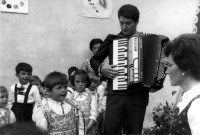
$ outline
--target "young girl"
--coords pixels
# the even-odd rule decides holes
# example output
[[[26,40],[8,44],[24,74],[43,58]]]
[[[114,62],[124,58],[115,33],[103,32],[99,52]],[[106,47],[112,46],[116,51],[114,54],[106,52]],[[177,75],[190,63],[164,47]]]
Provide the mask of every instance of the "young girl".
[[[7,108],[8,98],[8,93],[7,89],[3,86],[0,86],[0,127],[1,127],[10,123],[12,123],[16,122],[15,116],[13,112],[9,109]]]
[[[38,127],[44,130],[49,132],[50,135],[66,135],[70,134],[71,135],[75,135],[76,133],[76,122],[75,111],[76,111],[75,107],[64,101],[67,95],[68,80],[66,75],[55,71],[47,75],[44,81],[44,87],[48,90],[49,94],[49,98],[46,101],[34,108],[33,117],[33,119]]]
[[[72,86],[73,84],[75,88],[75,92],[73,93],[72,100],[75,104],[80,110],[82,113],[78,116],[80,116],[79,121],[79,135],[93,135],[95,134],[95,130],[94,123],[96,122],[97,114],[97,100],[95,96],[91,93],[90,92],[85,90],[90,85],[89,80],[89,78],[86,72],[85,71],[80,69],[80,70],[75,71],[75,73],[73,77]]]
[[[90,84],[89,87],[87,89],[90,92],[96,96],[97,96],[97,87],[99,86],[99,82],[100,82],[100,80],[99,77],[96,76],[89,76],[89,79],[90,79]],[[96,98],[97,98],[97,97]]]

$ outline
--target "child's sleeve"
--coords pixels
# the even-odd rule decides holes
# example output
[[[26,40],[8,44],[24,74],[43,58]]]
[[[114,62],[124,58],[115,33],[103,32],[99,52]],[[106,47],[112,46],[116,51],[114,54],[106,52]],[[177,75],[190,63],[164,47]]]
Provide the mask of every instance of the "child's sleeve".
[[[48,131],[47,124],[48,124],[43,112],[43,109],[41,104],[35,104],[33,111],[32,120],[33,118],[33,120],[36,124],[36,126],[45,131]]]
[[[34,99],[36,104],[40,104],[41,102],[41,97],[39,93],[39,90],[37,86],[34,86],[34,93],[33,93],[34,95]],[[33,86],[32,85],[32,87],[33,87]]]
[[[91,107],[90,114],[91,114],[89,118],[94,120],[95,121],[96,121],[98,113],[97,108],[97,100],[95,96],[93,94],[92,96],[91,103]]]
[[[14,114],[10,109],[10,123],[15,123],[16,121],[16,119]]]
[[[13,84],[10,88],[9,95],[9,99],[8,97],[9,101],[8,99],[8,105],[7,105],[10,110],[12,107],[12,105],[14,101],[14,86]]]
[[[99,85],[97,89],[97,92],[99,96],[98,102],[99,100],[98,105],[98,110],[100,113],[104,110],[103,107],[103,102],[102,104],[103,100],[106,86],[105,88],[104,85],[100,84],[102,85]]]
[[[103,98],[104,95],[107,87],[107,82],[103,81],[102,82],[97,88],[97,93],[99,93],[100,98]]]

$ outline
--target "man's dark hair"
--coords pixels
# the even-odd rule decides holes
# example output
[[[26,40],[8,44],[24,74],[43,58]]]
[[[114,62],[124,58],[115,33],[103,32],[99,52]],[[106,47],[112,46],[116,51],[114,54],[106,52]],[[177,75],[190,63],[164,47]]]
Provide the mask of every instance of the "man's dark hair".
[[[122,16],[129,19],[133,20],[134,22],[138,22],[139,20],[140,13],[139,12],[138,8],[136,6],[128,4],[124,5],[118,10],[118,17],[119,19],[121,15]]]

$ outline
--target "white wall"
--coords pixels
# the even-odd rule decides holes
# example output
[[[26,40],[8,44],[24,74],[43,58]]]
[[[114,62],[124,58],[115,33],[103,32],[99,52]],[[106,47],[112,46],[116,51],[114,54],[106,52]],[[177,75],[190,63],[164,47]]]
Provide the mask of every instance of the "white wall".
[[[67,73],[67,69],[72,66],[80,67],[83,60],[91,56],[91,52],[89,50],[89,43],[92,38],[100,38],[104,39],[108,33],[117,34],[120,30],[117,15],[118,9],[124,4],[128,4],[128,3],[136,5],[139,9],[141,13],[140,22],[138,26],[139,31],[166,35],[171,39],[182,33],[192,32],[193,21],[195,16],[196,0],[113,0],[113,15],[108,19],[85,18],[81,16],[81,0],[29,0],[29,14],[1,13],[1,25],[0,32],[1,30],[0,47],[0,84],[4,85],[8,88],[17,81],[15,74],[15,66],[20,62],[27,62],[33,66],[33,74],[37,75],[44,79],[45,75],[55,70]],[[168,79],[166,79],[165,87],[159,92],[150,95],[150,100],[145,121],[145,126],[152,122],[150,114],[153,106],[158,102],[168,100],[173,101],[171,95],[171,91],[178,88],[171,87]]]

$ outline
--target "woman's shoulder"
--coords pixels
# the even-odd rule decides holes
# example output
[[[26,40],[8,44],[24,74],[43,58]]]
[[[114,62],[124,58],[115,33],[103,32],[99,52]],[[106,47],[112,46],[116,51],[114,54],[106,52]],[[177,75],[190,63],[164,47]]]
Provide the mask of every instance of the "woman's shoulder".
[[[200,112],[199,106],[200,102],[200,97],[195,99],[194,99],[191,104],[190,109],[192,107],[193,108],[197,107]]]
[[[195,99],[192,101],[192,102],[188,111],[188,115],[192,114],[191,115],[193,116],[198,115],[200,114],[199,103],[200,105],[200,97]]]

